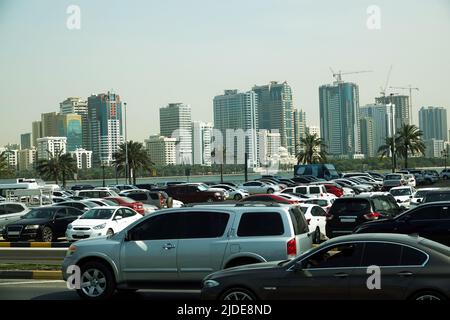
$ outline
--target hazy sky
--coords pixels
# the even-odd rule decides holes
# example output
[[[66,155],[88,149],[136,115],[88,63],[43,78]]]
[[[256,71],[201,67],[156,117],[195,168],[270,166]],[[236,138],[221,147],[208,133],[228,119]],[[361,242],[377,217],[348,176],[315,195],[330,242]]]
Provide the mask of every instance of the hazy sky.
[[[450,108],[450,0],[444,0],[345,0],[341,1],[285,0],[175,0],[162,1],[34,0],[0,0],[0,145],[19,142],[19,133],[31,132],[31,121],[39,119],[42,112],[59,111],[59,102],[70,96],[85,97],[112,89],[128,103],[129,139],[142,140],[159,131],[159,108],[171,102],[182,102],[191,105],[193,120],[212,121],[212,98],[226,89],[248,90],[255,84],[262,85],[272,80],[287,81],[292,86],[296,107],[306,110],[308,125],[319,125],[318,87],[333,80],[329,67],[344,71],[371,70],[375,72],[344,76],[345,80],[357,83],[360,89],[360,105],[371,103],[385,82],[389,66],[393,65],[390,86],[411,85],[421,88],[413,97],[415,123],[418,119],[417,111],[423,104]],[[67,7],[74,4],[81,8],[81,30],[70,30],[66,27]],[[377,5],[381,11],[381,30],[369,30],[366,24],[369,16],[366,11],[369,5]]]

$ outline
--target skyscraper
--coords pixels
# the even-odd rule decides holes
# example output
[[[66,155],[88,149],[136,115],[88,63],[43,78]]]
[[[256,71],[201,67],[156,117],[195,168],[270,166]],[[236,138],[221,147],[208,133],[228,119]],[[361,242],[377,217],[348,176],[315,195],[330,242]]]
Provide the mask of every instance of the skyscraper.
[[[35,121],[33,122],[32,123],[32,145],[37,148],[37,139],[41,138],[43,137],[42,126],[42,121]]]
[[[120,96],[112,92],[109,92],[96,95],[91,95],[88,99],[88,108],[89,130],[90,136],[88,150],[93,151],[93,163],[97,165],[104,164],[108,165],[112,163],[114,153],[118,151],[120,145],[123,141],[122,108],[122,103],[120,99]]]
[[[387,105],[392,102],[395,106],[394,110],[395,126],[395,132],[404,124],[410,124],[410,107],[409,96],[403,95],[393,95],[389,96],[384,96],[376,98],[375,99],[376,104],[382,104]]]
[[[305,137],[307,131],[306,118],[306,113],[302,110],[294,109],[293,113],[294,127],[294,136],[295,154],[299,153],[302,147],[301,139]]]
[[[20,171],[29,170],[33,169],[34,164],[36,161],[36,149],[23,149],[18,152],[18,170]]]
[[[212,123],[198,122],[200,121],[193,121],[192,124],[192,135],[193,139],[192,143],[193,163],[194,164],[209,166],[212,164],[211,159],[211,140],[213,133],[213,127]]]
[[[23,133],[25,134],[21,134],[20,139],[21,137],[21,141],[20,148],[22,150],[27,149],[31,149],[32,141],[31,137],[31,133]]]
[[[87,148],[89,144],[89,129],[88,112],[88,108],[87,101],[79,97],[70,97],[60,103],[60,114],[64,115],[69,114],[76,114],[81,116],[82,140],[82,144],[83,148]]]
[[[235,163],[244,164],[245,160],[245,152],[248,156],[248,167],[258,167],[257,139],[258,119],[257,111],[258,109],[258,99],[257,94],[253,91],[239,93],[238,90],[225,90],[224,94],[215,96],[213,101],[214,111],[214,129],[218,130],[222,135],[224,145],[220,146],[226,149],[227,164],[233,158]],[[218,137],[215,137],[215,146],[219,148],[218,143]],[[232,144],[234,150],[230,150]],[[211,150],[219,152],[221,150]],[[238,136],[241,134],[245,136]]]
[[[286,148],[290,154],[295,154],[295,141],[292,93],[291,87],[286,82],[280,83],[273,81],[268,85],[258,86],[254,86],[252,90],[258,95],[258,117],[259,129],[278,130],[281,137],[281,145]]]
[[[338,81],[330,85],[324,85],[319,87],[320,117],[320,123],[321,137],[326,145],[328,153],[333,156],[350,156],[360,153],[359,116],[359,90],[357,84]]]
[[[440,107],[433,107],[422,107],[419,112],[419,127],[423,132],[423,139],[426,140],[436,139],[437,140],[447,140],[447,109]]]
[[[385,140],[387,136],[388,137],[392,136],[393,131],[392,128],[392,119],[391,108],[385,105],[381,104],[370,104],[364,106],[360,108],[360,113],[361,117],[368,117],[372,119],[373,135],[373,154],[376,155],[378,150],[381,146],[386,144]]]
[[[365,155],[367,157],[373,157],[375,153],[374,152],[374,142],[373,135],[374,137],[373,123],[373,119],[370,117],[362,117],[360,120],[361,145],[361,153]]]
[[[42,113],[41,115],[42,129],[42,137],[54,137],[58,136],[58,113],[56,112],[51,112],[49,113]]]
[[[58,119],[57,126],[58,132],[57,136],[63,136],[67,137],[67,151],[70,152],[82,147],[82,119],[81,115],[75,114],[61,114],[56,118]]]
[[[162,136],[157,135],[153,135],[149,137],[149,139],[145,140],[146,147],[150,156],[151,160],[157,165],[162,166],[173,165],[177,164],[176,153],[176,148],[177,138],[170,138]]]
[[[192,164],[192,133],[191,110],[190,106],[180,103],[170,103],[168,106],[160,108],[160,132],[161,136],[177,138],[179,142],[177,145],[177,164]]]
[[[45,159],[47,160],[59,153],[64,154],[67,152],[67,137],[44,137],[37,140],[38,145],[37,150],[37,159]]]

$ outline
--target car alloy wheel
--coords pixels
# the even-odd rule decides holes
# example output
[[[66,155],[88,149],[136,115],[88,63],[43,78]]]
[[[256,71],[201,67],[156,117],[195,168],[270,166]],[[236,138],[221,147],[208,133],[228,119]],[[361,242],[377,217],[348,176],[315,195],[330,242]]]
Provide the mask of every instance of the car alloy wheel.
[[[107,236],[110,236],[114,235],[114,231],[112,229],[108,229],[106,233]]]
[[[417,296],[415,300],[418,301],[438,301],[442,300],[440,296],[430,293],[426,293],[428,294],[424,294]]]
[[[242,196],[240,194],[236,194],[234,197],[234,200],[238,201],[242,199]]]
[[[45,227],[42,229],[42,233],[41,238],[43,242],[52,242],[53,238],[53,233],[50,227]]]
[[[274,190],[270,188],[267,190],[268,195],[269,194],[275,193],[274,192]]]
[[[246,301],[244,300],[250,301],[255,300],[255,299],[251,293],[247,290],[243,289],[232,289],[228,291],[223,295],[223,300],[228,301]]]
[[[210,203],[214,201],[212,198],[208,198],[207,201],[208,202]]]
[[[85,295],[91,298],[95,298],[101,296],[105,292],[106,286],[106,278],[104,274],[100,270],[93,268],[87,270],[82,274],[81,281],[81,289]]]

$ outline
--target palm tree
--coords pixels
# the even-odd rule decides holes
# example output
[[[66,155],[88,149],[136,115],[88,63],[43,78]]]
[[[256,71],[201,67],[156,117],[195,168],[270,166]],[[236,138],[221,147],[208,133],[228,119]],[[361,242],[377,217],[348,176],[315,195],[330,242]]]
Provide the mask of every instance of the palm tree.
[[[323,140],[316,135],[318,134],[312,134],[306,133],[305,137],[300,139],[303,146],[304,150],[297,154],[297,164],[303,163],[304,164],[321,163],[326,162],[327,153],[326,149],[327,147]]]
[[[223,172],[224,164],[226,156],[226,148],[222,146],[221,148],[222,150],[222,158],[220,162],[220,174],[221,180],[220,178],[220,183],[223,183]],[[211,157],[214,158],[216,157],[216,149],[214,148],[211,152]]]
[[[61,149],[54,154],[47,150],[47,152],[50,156],[49,159],[42,159],[37,162],[36,169],[39,175],[44,177],[46,179],[51,179],[55,181],[55,184],[59,184],[59,181],[62,181],[64,188],[66,185],[66,178],[72,174],[76,173],[77,169],[76,162],[74,158],[69,154],[63,154]]]
[[[135,172],[140,169],[147,170],[151,170],[154,164],[151,160],[150,156],[142,143],[132,141],[127,142],[127,148],[124,142],[119,146],[119,150],[114,154],[114,162],[117,167],[119,171],[125,172],[126,168],[126,149],[128,149],[128,170],[130,174],[128,176],[133,176],[133,184],[136,184],[136,177]]]
[[[403,124],[397,132],[398,137],[396,140],[397,150],[404,160],[404,167],[408,169],[408,153],[411,153],[411,155],[420,154],[424,155],[426,147],[421,138],[423,133],[416,125]]]
[[[380,146],[377,151],[378,154],[380,154],[380,159],[387,158],[394,154],[395,151],[395,157],[393,157],[392,164],[392,172],[395,172],[396,166],[396,158],[399,154],[398,146],[397,145],[397,141],[398,137],[386,137],[385,140],[385,144]]]
[[[1,174],[8,171],[9,168],[7,155],[6,152],[7,151],[4,151],[0,153],[0,174]]]

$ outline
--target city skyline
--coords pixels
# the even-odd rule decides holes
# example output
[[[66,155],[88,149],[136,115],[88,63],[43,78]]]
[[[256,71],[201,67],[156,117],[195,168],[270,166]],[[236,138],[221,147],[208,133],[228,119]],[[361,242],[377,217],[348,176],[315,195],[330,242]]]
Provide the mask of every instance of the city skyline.
[[[430,105],[448,108],[450,99],[445,93],[446,84],[450,83],[450,68],[446,57],[450,56],[450,44],[426,35],[439,34],[450,29],[450,6],[447,1],[436,0],[431,2],[403,1],[393,4],[386,1],[377,1],[381,11],[381,30],[370,30],[366,26],[368,1],[352,1],[348,8],[332,2],[325,3],[330,10],[323,11],[321,5],[303,1],[259,1],[257,11],[252,11],[256,1],[208,4],[205,0],[198,3],[203,17],[198,22],[194,13],[196,8],[180,2],[178,6],[153,2],[138,2],[131,8],[119,3],[77,1],[82,14],[81,30],[67,30],[65,23],[67,18],[66,9],[70,2],[28,1],[1,1],[0,6],[0,34],[5,44],[0,57],[5,62],[0,67],[0,83],[2,102],[0,118],[4,132],[0,138],[0,145],[19,142],[20,134],[30,132],[29,124],[41,114],[58,110],[59,103],[72,96],[87,98],[93,93],[105,92],[113,88],[128,105],[128,123],[133,123],[128,132],[128,139],[143,141],[150,134],[158,132],[157,110],[168,103],[181,101],[192,106],[192,119],[207,122],[213,121],[212,98],[222,93],[224,88],[235,88],[243,92],[254,85],[277,81],[290,83],[294,98],[293,107],[304,110],[308,115],[308,125],[319,125],[318,110],[319,106],[318,87],[333,81],[329,66],[336,70],[351,71],[370,69],[373,73],[344,76],[343,80],[358,84],[360,91],[360,106],[373,103],[385,82],[389,66],[394,65],[389,85],[404,86],[411,84],[421,90],[413,92],[414,122],[418,126],[418,109]],[[225,19],[219,13],[234,6],[240,6]],[[341,38],[343,32],[355,45],[348,46]],[[107,55],[100,44],[107,41],[109,45]],[[101,14],[105,19],[96,22],[96,16]],[[244,51],[233,49],[245,45]],[[393,90],[401,95],[407,91]],[[321,16],[314,22],[311,16]],[[267,40],[274,46],[266,47]]]

